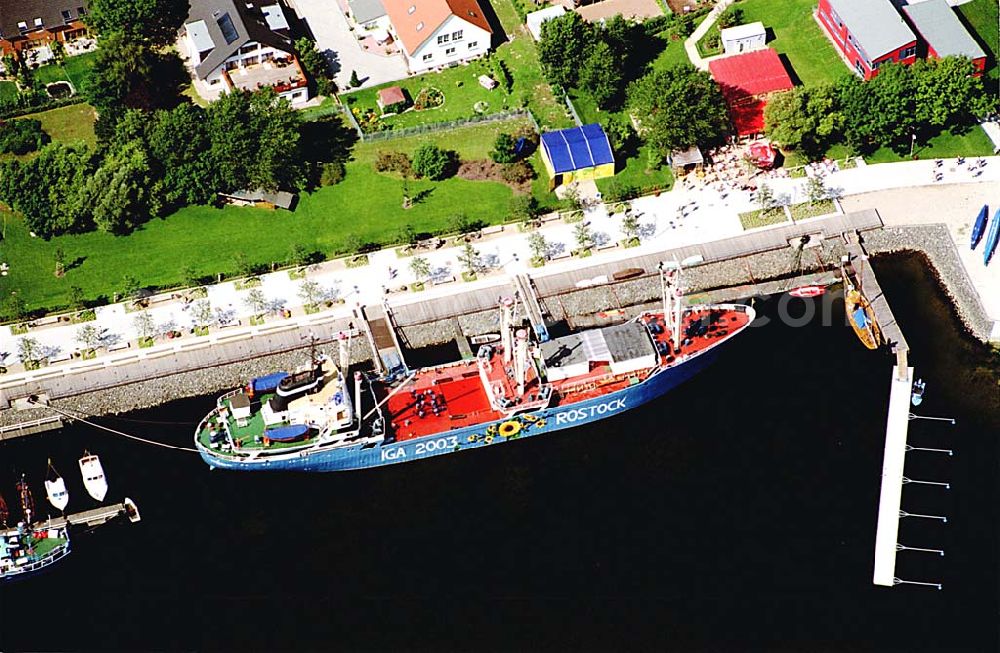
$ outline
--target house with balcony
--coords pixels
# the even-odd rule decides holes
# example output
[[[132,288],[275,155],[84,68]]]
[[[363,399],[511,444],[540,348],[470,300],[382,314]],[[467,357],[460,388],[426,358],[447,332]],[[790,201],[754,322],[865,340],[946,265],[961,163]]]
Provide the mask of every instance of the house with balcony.
[[[852,69],[867,81],[878,74],[879,67],[890,62],[911,64],[916,60],[917,48],[917,38],[889,0],[819,0],[816,16],[821,26],[837,50]]]
[[[389,18],[393,37],[400,44],[411,75],[457,64],[482,56],[491,48],[492,31],[477,0],[384,0],[383,4]]]
[[[83,20],[87,14],[88,0],[0,0],[0,54],[5,55],[45,46],[55,41],[68,42],[86,35],[88,30]]]
[[[302,106],[309,98],[307,79],[295,54],[288,21],[283,6],[270,0],[262,6],[251,0],[190,0],[190,11],[181,32],[179,43],[186,55],[196,89],[203,98],[212,101],[224,93],[237,89],[253,91],[269,87],[294,106]]]

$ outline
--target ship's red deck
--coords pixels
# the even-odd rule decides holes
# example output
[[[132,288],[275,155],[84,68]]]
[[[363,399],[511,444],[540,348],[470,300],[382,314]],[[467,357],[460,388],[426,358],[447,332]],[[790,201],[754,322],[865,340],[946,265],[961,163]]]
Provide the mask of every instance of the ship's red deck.
[[[477,361],[473,360],[419,370],[410,383],[388,399],[386,406],[387,416],[397,440],[404,441],[471,425],[490,422],[504,417],[505,413],[493,409],[481,379]],[[551,383],[553,394],[552,405],[566,405],[617,391],[646,378],[655,368],[651,368],[613,376],[608,365],[599,365],[589,370],[586,374]],[[702,336],[692,335],[681,348],[680,355],[685,358],[710,348],[746,326],[750,315],[741,311],[714,309],[715,318]],[[649,328],[654,344],[669,352],[670,335],[660,313],[643,315],[639,320]],[[500,381],[509,395],[513,396],[513,380],[505,371],[501,355],[496,352],[491,359],[492,367],[489,377],[491,382]],[[692,311],[685,316],[683,329],[714,311],[707,308]],[[526,388],[526,397],[531,397],[540,386],[532,370]],[[683,361],[668,353],[658,356],[660,365],[669,366]]]

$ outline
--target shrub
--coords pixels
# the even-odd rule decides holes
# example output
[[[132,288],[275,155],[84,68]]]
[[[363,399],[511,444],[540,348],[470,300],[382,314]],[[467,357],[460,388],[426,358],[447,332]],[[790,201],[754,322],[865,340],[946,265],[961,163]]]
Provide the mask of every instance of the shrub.
[[[412,164],[414,172],[418,175],[433,180],[441,180],[454,173],[454,162],[456,157],[454,152],[444,150],[434,145],[426,144],[419,147],[414,154]]]
[[[497,163],[512,163],[517,159],[516,146],[517,142],[511,134],[505,133],[500,133],[496,138],[493,149],[490,153],[490,158]]]
[[[511,218],[517,221],[526,223],[531,221],[539,214],[540,208],[536,199],[530,195],[514,195],[511,199],[509,207]]]
[[[0,126],[0,153],[10,153],[21,155],[37,150],[50,141],[49,135],[42,130],[40,121],[32,119],[22,119],[9,121]]]
[[[404,153],[396,151],[378,151],[374,164],[375,170],[379,172],[396,172],[404,176],[410,176],[413,172],[413,166],[409,157]]]
[[[639,190],[634,186],[615,178],[607,187],[603,195],[604,199],[608,201],[615,202],[631,199],[638,196]]]
[[[323,164],[320,180],[320,186],[327,186],[334,185],[341,182],[344,178],[346,173],[345,167],[342,162],[332,162]]]
[[[501,176],[504,181],[511,184],[516,184],[525,183],[535,178],[536,174],[530,163],[526,161],[519,161],[517,162],[508,164],[504,166],[501,172]]]
[[[740,7],[734,5],[729,7],[719,16],[718,25],[721,28],[726,28],[741,24],[744,18],[743,11]]]

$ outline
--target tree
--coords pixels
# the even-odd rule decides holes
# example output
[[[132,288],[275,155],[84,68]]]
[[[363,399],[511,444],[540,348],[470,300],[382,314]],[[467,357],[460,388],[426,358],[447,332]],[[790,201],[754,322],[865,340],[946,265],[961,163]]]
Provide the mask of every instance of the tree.
[[[100,333],[94,325],[89,324],[79,327],[74,338],[88,350],[96,349],[100,343]]]
[[[479,266],[479,252],[473,247],[471,243],[466,242],[458,256],[458,260],[465,270],[468,276],[474,276]]]
[[[289,262],[297,266],[302,266],[308,263],[310,256],[305,246],[300,243],[294,243],[289,250]]]
[[[569,12],[561,16],[543,22],[541,30],[541,38],[538,44],[538,55],[547,79],[551,83],[556,84],[566,89],[574,86],[577,82],[580,62],[584,60],[586,53],[593,45],[595,28],[575,12]]]
[[[141,287],[139,282],[135,277],[130,274],[126,274],[122,276],[121,285],[122,298],[131,299],[135,297]]]
[[[989,114],[996,109],[997,97],[991,97],[984,90],[982,77],[974,77],[975,68],[971,61],[963,57],[947,56],[949,57],[918,60],[909,71],[914,79],[915,91],[916,120],[925,131],[935,132],[943,128],[952,128],[971,124],[981,117]]]
[[[502,131],[496,138],[493,149],[490,153],[490,158],[497,163],[511,163],[517,159],[516,146],[517,142],[511,134]]]
[[[639,239],[639,226],[638,219],[634,213],[630,210],[626,210],[623,216],[621,224],[621,231],[625,239],[626,246],[633,243]]]
[[[43,129],[39,120],[28,118],[8,121],[0,125],[0,153],[9,153],[17,155],[22,155],[35,151],[51,141],[50,137]]]
[[[57,247],[54,252],[53,257],[55,265],[54,275],[57,277],[62,277],[65,273],[65,266],[66,256],[64,251],[61,247]]]
[[[628,110],[640,123],[640,135],[664,158],[673,150],[687,148],[693,145],[706,145],[719,141],[728,130],[728,114],[721,92],[709,74],[685,64],[653,72],[628,85]]]
[[[843,116],[840,110],[836,90],[832,85],[823,84],[815,86],[799,86],[789,91],[774,94],[766,104],[764,112],[766,133],[771,140],[790,150],[801,150],[808,158],[819,158],[835,140],[843,128]]]
[[[191,287],[199,286],[201,281],[200,276],[194,266],[190,264],[186,264],[181,271],[181,276],[186,286]]]
[[[80,286],[74,285],[69,288],[70,305],[76,309],[81,309],[85,307],[85,296],[84,292]]]
[[[510,212],[511,218],[520,222],[526,224],[534,220],[537,216],[540,210],[537,200],[531,195],[514,195],[510,201]]]
[[[743,11],[739,6],[732,5],[722,12],[719,17],[717,23],[720,28],[726,28],[742,24],[743,20]]]
[[[216,191],[226,185],[207,153],[211,150],[211,142],[206,121],[207,117],[205,110],[192,103],[180,105],[173,109],[156,111],[151,116],[137,112],[135,116],[143,126],[139,135],[130,138],[127,132],[133,114],[129,114],[118,126],[118,131],[126,132],[119,135],[130,141],[140,138],[144,140],[148,154],[152,177],[156,179],[150,192],[154,201],[153,212],[161,215],[185,205],[194,204],[206,204],[214,200]]]
[[[114,129],[128,109],[140,109],[146,112],[176,106],[180,100],[180,85],[190,82],[176,53],[162,52],[147,42],[116,32],[103,40],[97,52],[85,92],[91,104],[96,108],[99,118],[95,128],[100,139],[107,140],[114,133]]]
[[[323,292],[319,284],[312,280],[304,280],[299,284],[298,295],[302,300],[304,306],[309,307],[315,306],[323,299]]]
[[[109,153],[81,190],[80,201],[91,209],[94,224],[101,230],[116,235],[128,234],[137,226],[148,219],[149,191],[151,184],[151,173],[147,155],[138,144],[132,143],[120,151]]]
[[[141,341],[147,341],[152,338],[155,332],[155,322],[153,317],[147,310],[141,310],[133,319],[133,324],[138,335]]]
[[[756,200],[762,212],[767,213],[774,208],[776,201],[774,194],[770,187],[765,183],[761,183],[756,192]]]
[[[214,316],[210,301],[206,299],[202,299],[195,302],[192,307],[191,312],[192,318],[196,325],[200,327],[208,327],[213,321]]]
[[[18,357],[21,363],[28,367],[37,364],[42,352],[40,344],[36,339],[25,336],[18,339]]]
[[[164,46],[172,43],[176,38],[176,34],[186,18],[188,10],[188,2],[173,0],[90,0],[88,13],[85,19],[88,26],[106,38],[115,34],[120,34],[132,40],[142,40],[157,46]]]
[[[827,198],[829,192],[821,176],[816,175],[809,178],[806,184],[806,189],[810,204],[814,204]]]
[[[244,302],[248,308],[252,311],[255,316],[262,314],[267,306],[267,300],[263,292],[258,288],[254,288],[249,291],[244,299]]]
[[[429,276],[431,271],[429,263],[426,258],[417,256],[412,258],[409,264],[409,268],[417,282]]]
[[[361,83],[357,74],[356,70],[352,70],[350,79],[349,83],[352,88],[360,87]]]
[[[15,291],[11,291],[11,294],[5,298],[3,303],[4,309],[4,314],[8,317],[14,320],[19,320],[23,318],[27,315],[27,309],[26,304],[22,296]]]
[[[577,224],[574,230],[574,237],[580,250],[587,251],[593,246],[593,234],[588,223],[585,221]]]
[[[400,227],[397,236],[398,241],[405,244],[409,247],[415,246],[418,240],[418,234],[411,224],[407,223]]]
[[[317,49],[315,41],[304,36],[295,41],[294,46],[300,62],[310,78],[315,81],[317,92],[321,95],[329,95],[336,91],[336,86],[331,79],[330,68],[326,59],[321,52]]]
[[[426,144],[419,147],[413,155],[413,169],[417,175],[433,180],[442,180],[451,174],[455,157],[453,152],[447,151],[431,144]]]
[[[547,260],[549,244],[543,234],[539,231],[533,231],[528,238],[528,243],[531,254],[531,261],[537,265],[542,265]]]
[[[92,225],[90,207],[80,201],[80,190],[86,183],[94,168],[93,153],[83,144],[54,144],[44,148],[37,157],[23,162],[12,160],[0,163],[0,200],[23,215],[29,230],[45,238],[65,233],[81,232],[86,230]]]
[[[625,83],[625,75],[624,60],[615,56],[610,46],[604,41],[598,41],[589,48],[579,68],[578,79],[579,87],[586,90],[601,108],[613,108],[619,106]]]

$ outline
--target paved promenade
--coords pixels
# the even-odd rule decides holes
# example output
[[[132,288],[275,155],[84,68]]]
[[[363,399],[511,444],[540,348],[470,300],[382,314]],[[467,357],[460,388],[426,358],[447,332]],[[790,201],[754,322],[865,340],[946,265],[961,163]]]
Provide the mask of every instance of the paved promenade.
[[[641,247],[624,250],[616,244],[622,239],[621,214],[610,215],[602,204],[586,211],[585,218],[593,233],[596,246],[593,256],[579,260],[568,255],[575,248],[574,225],[550,219],[540,229],[549,246],[550,260],[542,269],[531,269],[528,236],[509,225],[505,231],[472,241],[479,254],[480,279],[469,283],[461,282],[460,247],[450,246],[419,254],[428,260],[433,273],[425,291],[415,293],[401,289],[415,280],[409,268],[410,258],[400,258],[394,249],[371,253],[367,266],[349,269],[339,260],[310,267],[306,278],[320,285],[327,298],[344,301],[333,306],[328,313],[346,317],[355,303],[378,303],[385,295],[394,305],[453,295],[456,288],[488,287],[504,283],[509,275],[529,271],[534,275],[553,273],[644,253],[651,253],[743,235],[738,213],[756,208],[751,194],[737,190],[724,195],[705,187],[637,199],[630,204],[640,223]],[[992,319],[1000,321],[1000,261],[985,269],[980,252],[968,253],[968,224],[983,203],[989,203],[992,213],[1000,203],[1000,157],[991,157],[976,173],[950,159],[939,168],[931,161],[873,165],[829,174],[825,183],[839,195],[846,211],[875,207],[888,224],[947,222],[969,274]],[[264,275],[260,287],[270,307],[264,327],[319,319],[318,315],[305,316],[300,295],[302,280],[292,279],[286,270]],[[248,289],[238,290],[233,281],[207,287],[207,297],[220,323],[213,326],[210,339],[262,328],[250,326],[251,308],[247,305]],[[95,325],[102,334],[101,356],[115,355],[137,347],[136,312],[117,304],[97,308]],[[76,339],[82,325],[62,323],[32,327],[26,335],[37,340],[52,365],[69,360],[84,346]],[[185,340],[206,337],[191,334],[195,302],[168,299],[148,309],[160,333],[177,330]],[[22,369],[17,356],[19,338],[8,325],[0,327],[0,362],[12,374]],[[767,181],[777,194],[786,194],[795,200],[804,200],[806,179],[778,178]],[[169,348],[173,342],[160,335],[155,346]],[[941,181],[934,181],[935,171],[942,174]],[[281,310],[290,312],[290,318],[282,317]]]

